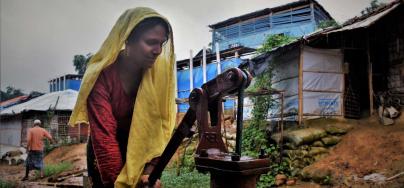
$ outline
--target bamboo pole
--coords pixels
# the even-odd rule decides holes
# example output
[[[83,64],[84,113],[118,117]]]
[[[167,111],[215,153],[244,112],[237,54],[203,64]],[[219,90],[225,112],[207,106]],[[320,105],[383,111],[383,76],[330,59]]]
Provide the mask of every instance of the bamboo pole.
[[[203,83],[206,83],[207,79],[206,72],[206,48],[204,45],[203,50],[203,60],[202,65],[203,79]]]
[[[300,126],[302,125],[303,113],[303,69],[303,46],[302,43],[300,47],[299,62],[299,66],[298,70],[299,72],[298,85],[298,122]]]
[[[366,45],[367,45],[366,49],[367,49],[368,69],[368,76],[369,94],[369,102],[370,117],[373,113],[373,82],[372,67],[372,63],[370,59],[370,44],[369,32],[366,33],[367,38]]]
[[[190,75],[189,73],[190,85],[190,93],[193,89],[193,52],[194,51],[190,50],[190,54],[189,65],[190,63],[189,68],[189,69]]]
[[[221,72],[220,56],[219,43],[216,42],[215,44],[216,54],[217,70],[217,74],[218,76]]]

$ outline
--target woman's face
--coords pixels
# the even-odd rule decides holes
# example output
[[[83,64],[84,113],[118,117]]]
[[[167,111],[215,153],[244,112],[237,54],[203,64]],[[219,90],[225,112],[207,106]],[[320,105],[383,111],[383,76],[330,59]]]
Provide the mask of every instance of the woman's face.
[[[162,51],[162,46],[165,42],[167,40],[166,36],[166,31],[163,26],[157,25],[145,31],[139,36],[139,38],[132,43],[128,43],[126,47],[128,51],[128,56],[137,66],[141,66],[143,68],[151,68]]]

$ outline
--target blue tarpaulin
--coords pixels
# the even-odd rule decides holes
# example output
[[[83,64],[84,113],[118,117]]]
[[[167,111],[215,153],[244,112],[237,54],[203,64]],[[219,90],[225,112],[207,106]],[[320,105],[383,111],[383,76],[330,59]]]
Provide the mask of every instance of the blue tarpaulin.
[[[190,93],[190,76],[189,68],[185,70],[181,70],[177,72],[177,84],[178,98],[188,98]],[[203,83],[203,76],[202,67],[198,66],[193,68],[193,87],[196,88],[201,87]],[[221,66],[221,73],[230,68],[237,67],[241,64],[242,60],[239,58],[233,58],[220,62]],[[211,63],[206,65],[206,74],[207,81],[214,79],[217,75],[217,63]],[[178,104],[178,112],[186,112],[189,107],[189,104]],[[224,103],[224,108],[229,109],[233,108],[234,104],[234,100],[227,100]]]

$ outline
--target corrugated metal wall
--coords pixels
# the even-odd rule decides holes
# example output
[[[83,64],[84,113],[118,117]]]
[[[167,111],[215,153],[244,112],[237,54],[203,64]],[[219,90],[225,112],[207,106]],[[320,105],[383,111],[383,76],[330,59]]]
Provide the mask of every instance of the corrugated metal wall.
[[[4,145],[15,146],[20,146],[21,142],[21,138],[22,134],[21,133],[22,128],[21,123],[21,116],[15,116],[15,118],[13,118],[6,120],[2,120],[1,124],[0,125],[0,144]]]

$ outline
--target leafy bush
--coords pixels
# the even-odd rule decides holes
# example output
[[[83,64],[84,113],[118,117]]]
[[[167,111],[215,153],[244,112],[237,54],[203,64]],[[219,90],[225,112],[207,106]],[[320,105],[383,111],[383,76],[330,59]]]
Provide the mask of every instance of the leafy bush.
[[[269,35],[266,39],[262,46],[256,50],[260,53],[263,53],[268,52],[275,48],[289,43],[295,40],[295,37],[293,37],[281,34],[277,34],[273,35]]]
[[[321,21],[318,25],[318,28],[322,28],[333,27],[340,25],[334,20],[323,20],[325,21]]]
[[[7,181],[0,179],[0,188],[11,188],[16,187],[16,183]]]
[[[208,174],[203,174],[196,171],[192,171],[184,170],[184,172],[182,172],[180,176],[176,176],[176,170],[172,168],[171,169],[167,169],[163,172],[161,180],[162,183],[165,188],[209,188],[210,186],[210,175]]]
[[[72,164],[68,162],[61,162],[63,163],[55,164],[50,164],[45,166],[44,171],[44,176],[47,177],[52,176],[52,175],[60,173],[67,170],[71,170],[73,168],[73,164]],[[36,171],[36,177],[39,177],[39,173],[40,172]]]
[[[262,148],[269,156],[271,161],[270,170],[267,174],[261,175],[257,187],[270,187],[274,185],[275,181],[275,176],[278,174],[284,174],[289,175],[289,167],[287,162],[279,162],[280,155],[278,146],[269,143],[269,135],[267,130],[268,124],[267,120],[268,110],[276,104],[271,95],[263,95],[252,98],[252,101],[254,105],[252,111],[252,118],[248,126],[245,127],[243,131],[243,155],[246,155],[254,157],[258,157]],[[272,62],[262,74],[256,75],[254,85],[247,89],[253,92],[272,88],[271,82],[272,78],[272,73],[274,62]],[[258,49],[258,52],[263,53],[268,52],[277,47],[292,42],[295,38],[285,35],[271,35],[266,40],[262,47]]]

